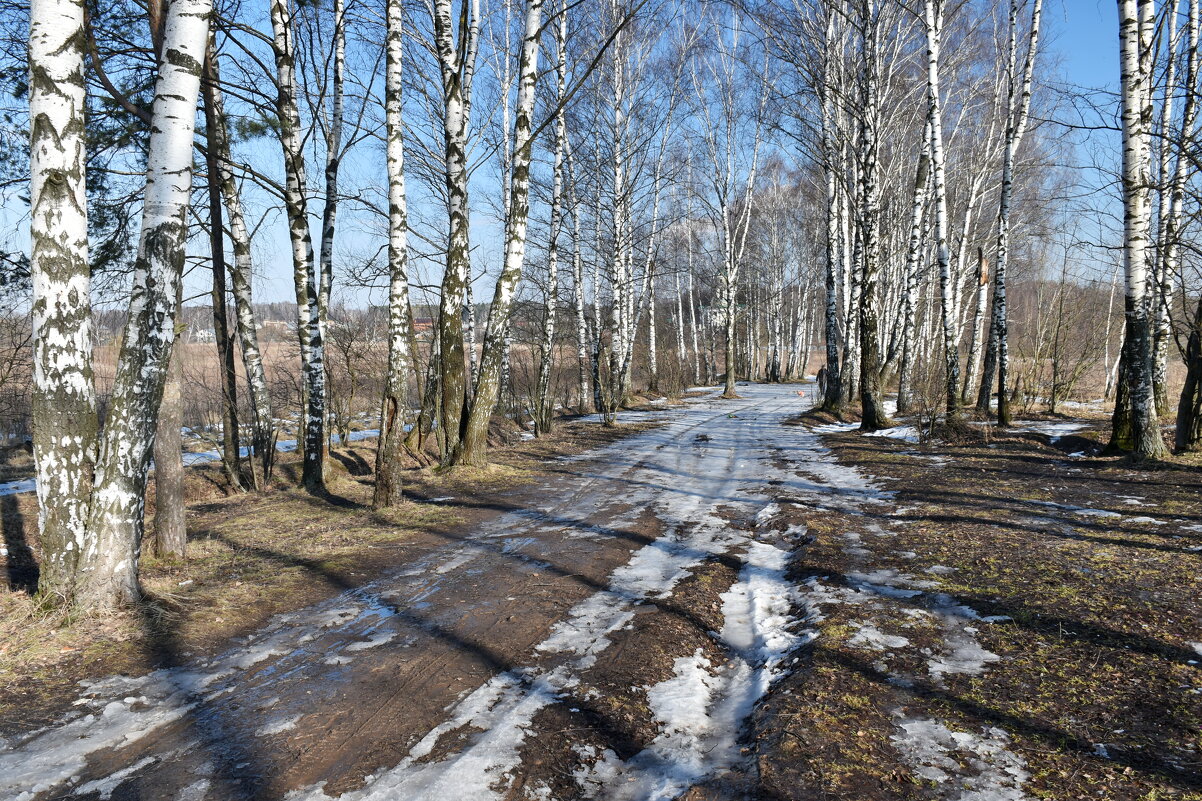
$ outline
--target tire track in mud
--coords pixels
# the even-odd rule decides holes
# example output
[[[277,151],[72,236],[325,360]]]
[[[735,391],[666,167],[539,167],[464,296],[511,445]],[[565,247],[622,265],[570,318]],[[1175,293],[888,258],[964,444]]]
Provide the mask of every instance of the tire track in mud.
[[[690,565],[715,550],[729,550],[720,518],[707,519],[699,532],[680,529],[701,506],[682,513],[676,527],[663,537],[640,521],[640,503],[687,496],[674,481],[703,462],[691,436],[756,401],[683,411],[668,426],[591,454],[606,465],[599,471],[584,471],[568,495],[547,506],[513,511],[464,541],[442,546],[393,577],[350,590],[316,607],[280,616],[243,644],[213,659],[136,677],[116,676],[90,684],[77,703],[79,710],[52,727],[0,744],[0,793],[23,799],[65,795],[100,786],[145,798],[230,798],[283,795],[306,783],[333,792],[371,786],[382,766],[396,765],[446,717],[445,703],[459,704],[495,676],[514,673],[525,687],[537,684],[526,669],[511,667],[529,662],[539,626],[526,626],[513,638],[504,623],[520,615],[556,621],[564,600],[583,589],[595,593],[608,586],[610,569],[653,545],[649,555],[671,557],[658,573],[659,581],[677,582]],[[703,494],[727,503],[739,467],[740,449],[734,447]],[[534,579],[555,584],[532,608],[528,590]],[[473,604],[456,604],[452,596],[466,590]],[[637,574],[633,593],[624,603],[640,599]],[[499,570],[503,580],[480,590]]]
[[[500,799],[509,793],[522,763],[521,751],[537,714],[579,689],[582,677],[611,646],[611,636],[627,627],[641,605],[669,598],[677,584],[704,561],[750,545],[750,536],[715,513],[721,508],[742,506],[750,518],[765,504],[761,497],[744,498],[740,484],[762,485],[758,471],[752,482],[740,477],[740,470],[766,442],[751,429],[769,425],[774,433],[785,415],[795,411],[794,403],[776,402],[755,410],[756,417],[739,418],[752,404],[739,404],[682,429],[686,434],[725,415],[738,421],[700,443],[676,437],[671,464],[643,464],[631,483],[656,486],[660,494],[654,512],[668,532],[636,553],[610,576],[609,586],[578,604],[535,650],[547,657],[535,664],[501,673],[456,704],[450,718],[429,732],[397,767],[371,779],[363,789],[343,796],[347,799],[428,798]],[[733,718],[723,738],[733,744],[745,704],[731,704]],[[707,765],[692,771],[699,779],[726,764],[719,758],[710,758]],[[290,798],[319,799],[324,788],[291,794]],[[655,484],[666,476],[684,481],[684,488]],[[708,738],[698,738],[709,754],[717,744]]]

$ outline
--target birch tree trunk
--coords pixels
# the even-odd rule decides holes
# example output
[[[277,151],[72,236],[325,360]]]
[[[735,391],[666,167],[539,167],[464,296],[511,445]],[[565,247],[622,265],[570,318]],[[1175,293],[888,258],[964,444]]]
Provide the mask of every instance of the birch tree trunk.
[[[292,14],[289,0],[271,0],[271,17],[277,85],[276,109],[280,127],[279,136],[284,158],[285,186],[284,199],[293,263],[293,277],[298,317],[297,327],[303,374],[304,424],[301,438],[303,458],[302,485],[312,494],[324,493],[325,431],[325,382],[324,349],[320,318],[320,298],[307,208],[305,170],[295,76]]]
[[[930,146],[935,212],[935,237],[936,259],[938,263],[944,352],[946,415],[949,420],[959,418],[959,386],[960,369],[953,301],[953,282],[948,241],[947,189],[945,176],[941,102],[939,80],[940,44],[943,20],[943,0],[924,0],[924,19],[927,36],[927,86]]]
[[[1172,332],[1169,310],[1172,294],[1172,280],[1178,274],[1180,263],[1180,230],[1182,226],[1182,208],[1189,171],[1187,167],[1188,149],[1195,140],[1198,109],[1199,31],[1200,27],[1198,0],[1189,0],[1186,40],[1185,104],[1179,130],[1173,138],[1176,149],[1170,193],[1169,208],[1160,245],[1162,265],[1158,276],[1155,306],[1156,326],[1154,380],[1157,388],[1158,414],[1160,410],[1161,395],[1167,393],[1167,351]]]
[[[566,141],[566,117],[563,105],[567,87],[566,45],[567,31],[566,0],[559,10],[556,32],[556,97],[557,109],[554,136],[554,156],[548,251],[548,263],[547,290],[544,304],[545,313],[540,350],[540,359],[535,402],[535,428],[538,435],[549,433],[553,416],[553,403],[550,397],[551,375],[553,364],[555,321],[558,308],[558,270],[559,238],[562,222],[562,206]]]
[[[569,202],[572,210],[573,238],[572,266],[573,272],[573,298],[575,311],[578,379],[578,409],[582,412],[592,408],[589,391],[589,332],[586,311],[586,303],[582,254],[581,213],[576,190],[576,174],[573,168],[571,142],[565,135],[564,147],[568,174],[568,186]]]
[[[250,235],[247,228],[238,185],[233,169],[228,127],[220,85],[219,65],[214,36],[210,35],[206,64],[209,78],[204,83],[205,103],[213,122],[208,127],[208,146],[215,156],[221,191],[228,219],[233,258],[230,275],[242,360],[248,387],[252,417],[252,447],[259,469],[257,473],[252,469],[251,474],[257,490],[265,489],[271,477],[275,454],[275,429],[269,389],[258,341],[251,280],[253,269]]]
[[[319,254],[319,317],[324,340],[332,286],[333,250],[335,239],[339,201],[339,177],[343,148],[342,141],[344,125],[346,42],[345,0],[333,0],[333,51],[330,100],[330,116],[325,145],[324,198],[322,214],[322,227]]]
[[[1150,231],[1151,137],[1152,108],[1151,87],[1153,63],[1151,47],[1155,15],[1154,0],[1118,0],[1121,71],[1124,221],[1124,268],[1126,279],[1126,339],[1122,355],[1121,379],[1127,386],[1127,403],[1116,403],[1110,449],[1130,449],[1134,457],[1140,459],[1160,459],[1167,455],[1156,414],[1153,384],[1153,344],[1148,285],[1148,251]]]
[[[186,550],[186,513],[183,488],[184,480],[182,453],[182,402],[181,389],[182,379],[181,326],[175,327],[175,339],[170,349],[168,368],[156,426],[153,450],[155,494],[153,553],[159,557],[184,558]],[[177,308],[182,307],[182,280],[177,286],[176,302]]]
[[[1029,41],[1021,78],[1021,89],[1016,85],[1018,0],[1012,0],[1010,8],[1010,35],[1007,68],[1007,126],[999,204],[997,246],[991,328],[977,403],[977,412],[988,416],[995,368],[997,373],[998,426],[1009,426],[1011,421],[1008,384],[1009,353],[1006,272],[1008,264],[1011,202],[1016,155],[1026,129],[1030,105],[1034,63],[1038,49],[1042,0],[1034,0]],[[1015,109],[1015,94],[1019,94],[1018,105]]]
[[[236,376],[234,349],[228,318],[226,300],[226,271],[219,159],[216,149],[208,147],[205,154],[207,177],[207,194],[210,214],[209,233],[212,280],[211,298],[213,314],[213,325],[222,393],[222,466],[231,487],[237,492],[246,488],[246,482],[242,469],[240,450]],[[214,80],[212,60],[215,54],[207,47],[202,88],[207,142],[212,142],[217,136],[215,130],[217,122],[211,101],[212,87]],[[156,479],[156,520],[158,515],[158,483]]]
[[[134,270],[128,320],[113,389],[112,401],[101,440],[88,523],[89,538],[81,559],[81,578],[75,600],[91,609],[106,609],[139,598],[138,565],[143,530],[145,493],[158,410],[175,333],[176,297],[185,255],[192,172],[192,148],[201,69],[208,37],[209,0],[175,0],[168,6],[162,58],[156,83],[140,239]]]
[[[402,501],[402,459],[405,437],[404,427],[409,413],[408,381],[414,355],[411,351],[411,319],[408,277],[408,228],[406,188],[405,184],[402,104],[404,40],[402,0],[388,0],[386,5],[385,68],[386,154],[389,199],[388,216],[389,311],[388,356],[381,410],[376,466],[376,479],[372,505],[376,510],[393,506]]]
[[[864,59],[860,156],[862,162],[860,212],[862,275],[859,301],[861,430],[872,431],[887,427],[889,421],[884,409],[880,383],[881,361],[877,304],[877,285],[879,274],[879,217],[880,196],[878,150],[879,98],[879,74],[880,54],[878,42],[880,19],[878,0],[861,0],[861,23],[864,27]]]
[[[445,438],[443,461],[450,464],[459,450],[465,422],[465,407],[468,388],[463,328],[463,309],[470,272],[467,142],[469,109],[468,101],[478,34],[478,14],[473,6],[465,25],[457,44],[453,35],[457,27],[452,20],[452,0],[435,0],[433,7],[435,46],[442,78],[445,175],[448,197],[448,241],[447,262],[442,283],[438,331],[440,350],[440,438]]]
[[[966,405],[976,385],[980,370],[980,353],[984,342],[986,317],[987,319],[989,292],[989,267],[982,248],[978,248],[978,291],[972,325],[972,337],[967,358],[967,373],[961,394],[961,403]]]
[[[482,465],[486,451],[489,421],[497,403],[501,386],[501,365],[506,345],[513,296],[523,268],[529,210],[530,167],[532,146],[532,118],[534,107],[543,0],[526,0],[514,128],[509,203],[506,227],[505,259],[490,308],[479,373],[465,431],[459,449],[452,457],[452,464]]]
[[[87,517],[96,453],[97,416],[93,380],[87,205],[85,190],[85,156],[84,0],[31,0],[29,54],[30,179],[34,353],[32,406],[34,459],[36,464],[40,541],[43,553],[38,590],[46,598],[73,601],[81,555],[89,545]]]
[[[837,167],[839,151],[836,140],[836,116],[833,60],[835,13],[832,6],[828,5],[824,36],[821,107],[821,142],[826,195],[826,205],[824,339],[826,356],[825,373],[825,391],[821,406],[827,412],[838,413],[842,407],[843,392],[841,384],[839,308],[838,301],[841,270],[838,263],[840,228],[838,208],[839,191]]]
[[[923,224],[928,196],[928,179],[930,171],[930,160],[933,118],[928,109],[924,140],[926,146],[920,154],[915,177],[909,241],[905,271],[902,305],[902,339],[898,383],[897,410],[899,414],[907,413],[911,406],[911,389],[914,358],[917,295],[919,291],[921,263],[924,249]]]

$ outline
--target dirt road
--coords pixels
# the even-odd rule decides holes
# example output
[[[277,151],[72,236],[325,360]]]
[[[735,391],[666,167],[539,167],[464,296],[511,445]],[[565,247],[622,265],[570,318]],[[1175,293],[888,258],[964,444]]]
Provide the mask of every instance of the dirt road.
[[[825,461],[811,485],[783,465],[814,455],[816,436],[780,424],[803,408],[794,387],[748,387],[741,401],[706,400],[654,415],[670,422],[574,462],[571,477],[548,486],[545,506],[500,515],[466,540],[447,542],[385,580],[350,589],[331,601],[282,617],[217,658],[136,677],[112,676],[87,687],[72,715],[48,729],[7,743],[0,753],[0,798],[82,797],[160,799],[297,798],[482,799],[512,797],[671,797],[737,765],[739,724],[783,667],[782,658],[806,637],[785,572],[796,532],[771,530],[771,489],[788,481],[815,495],[873,494],[861,481]],[[541,776],[539,750],[550,748],[544,723],[560,714],[582,737],[558,737],[576,758],[572,776]],[[627,730],[604,721],[614,700],[594,684],[631,654],[638,656],[621,680],[650,682],[620,689],[631,696]],[[717,570],[713,586],[682,601],[680,587]],[[657,616],[671,618],[674,634],[639,623]]]

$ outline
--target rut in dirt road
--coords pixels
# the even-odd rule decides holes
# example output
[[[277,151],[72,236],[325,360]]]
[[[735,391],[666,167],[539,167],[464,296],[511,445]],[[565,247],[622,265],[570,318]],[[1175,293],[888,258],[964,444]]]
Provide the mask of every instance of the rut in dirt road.
[[[773,530],[776,494],[815,503],[860,505],[878,502],[883,495],[854,470],[834,464],[811,431],[781,423],[803,410],[794,387],[746,386],[741,401],[708,400],[652,416],[668,423],[572,462],[578,477],[548,488],[547,506],[507,512],[462,541],[450,542],[388,577],[304,610],[278,617],[265,629],[215,659],[134,677],[114,676],[87,686],[74,714],[49,729],[10,740],[0,751],[0,796],[20,798],[85,797],[193,800],[239,798],[345,799],[672,798],[740,763],[740,724],[806,638],[798,592],[786,579],[787,562],[802,532]],[[576,759],[568,777],[551,786],[523,756],[553,733],[540,730],[541,712],[581,715],[591,677],[613,656],[612,641],[638,632],[636,617],[665,613],[686,625],[699,647],[672,653],[672,643],[650,642],[633,646],[664,654],[670,675],[638,690],[644,735],[622,745],[571,743]],[[711,631],[673,593],[702,564],[720,565],[732,575],[708,612],[721,618]]]

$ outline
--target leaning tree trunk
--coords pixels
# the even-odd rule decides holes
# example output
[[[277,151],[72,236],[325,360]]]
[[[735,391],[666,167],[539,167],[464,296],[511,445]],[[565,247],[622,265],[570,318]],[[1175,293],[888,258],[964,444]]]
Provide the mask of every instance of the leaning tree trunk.
[[[88,521],[89,539],[81,558],[82,580],[75,595],[80,604],[91,609],[106,609],[139,598],[138,567],[144,521],[144,502],[155,428],[175,327],[177,285],[181,280],[187,240],[187,217],[192,181],[192,150],[201,68],[208,36],[209,0],[175,0],[168,7],[164,44],[155,90],[142,223],[127,322],[109,410],[101,442]]]
[[[87,517],[95,456],[97,424],[93,378],[87,207],[85,188],[85,150],[84,5],[83,0],[31,0],[30,8],[29,63],[34,79],[29,86],[31,239],[32,311],[34,337],[32,411],[42,560],[38,591],[49,599],[74,600],[80,555],[89,543]]]
[[[530,167],[532,146],[532,127],[543,0],[526,0],[523,40],[519,65],[518,94],[515,115],[513,156],[510,177],[509,213],[506,224],[505,259],[490,308],[479,373],[463,438],[458,449],[452,456],[452,464],[482,464],[486,453],[489,421],[498,401],[501,384],[501,364],[508,339],[509,319],[515,290],[520,279],[524,261],[529,210]]]
[[[1141,459],[1159,459],[1167,455],[1156,413],[1153,384],[1153,336],[1149,303],[1147,254],[1150,232],[1150,160],[1152,101],[1151,93],[1152,71],[1151,39],[1154,25],[1154,0],[1119,0],[1119,17],[1122,111],[1124,226],[1124,266],[1126,278],[1126,336],[1121,373],[1129,391],[1128,403],[1116,403],[1110,449],[1121,449],[1124,445],[1122,433],[1130,422],[1132,456]]]
[[[229,273],[241,350],[241,356],[249,393],[252,422],[252,447],[259,466],[257,473],[252,466],[251,477],[257,490],[263,490],[271,478],[275,453],[274,419],[262,356],[258,342],[251,279],[253,268],[250,237],[245,221],[240,192],[232,166],[228,128],[220,86],[219,69],[215,38],[210,35],[206,65],[207,77],[203,84],[206,113],[212,117],[211,124],[207,118],[208,146],[215,155],[221,190],[228,219],[233,258]]]
[[[326,447],[325,435],[326,399],[324,352],[320,318],[320,302],[307,206],[304,154],[296,92],[292,19],[289,0],[271,0],[271,21],[274,35],[273,48],[277,75],[276,109],[280,127],[279,137],[283,152],[285,179],[284,200],[292,255],[294,287],[298,318],[297,332],[303,372],[304,425],[301,439],[303,456],[302,485],[312,494],[325,492],[324,468]]]
[[[408,381],[414,355],[411,351],[411,332],[408,275],[408,233],[407,202],[404,171],[403,120],[403,9],[401,0],[388,0],[386,8],[385,77],[386,152],[389,200],[388,218],[389,222],[388,259],[390,280],[389,299],[388,359],[382,403],[376,466],[376,478],[372,506],[377,509],[393,506],[402,500],[402,476],[405,433],[404,428],[409,409]]]

